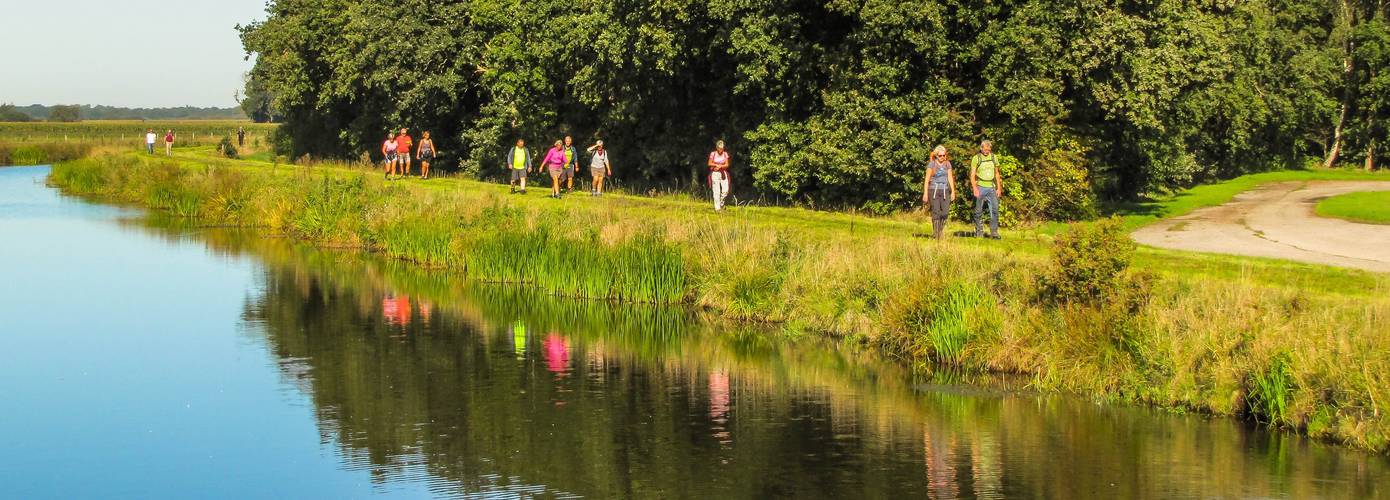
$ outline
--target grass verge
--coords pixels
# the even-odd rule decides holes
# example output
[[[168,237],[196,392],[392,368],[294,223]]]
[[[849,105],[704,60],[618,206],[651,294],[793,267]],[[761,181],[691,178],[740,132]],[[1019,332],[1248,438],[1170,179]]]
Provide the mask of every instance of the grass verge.
[[[1350,193],[1332,197],[1320,201],[1316,207],[1316,213],[1320,216],[1338,218],[1356,222],[1372,224],[1390,224],[1390,191],[1374,191]]]
[[[1382,354],[1390,339],[1390,276],[1268,261],[1138,250],[1131,269],[1096,283],[1125,282],[1123,295],[1080,302],[1048,300],[1049,276],[1065,276],[1050,258],[1051,238],[1028,233],[1009,233],[1003,242],[958,239],[939,244],[914,237],[923,222],[914,216],[874,218],[784,208],[742,207],[716,215],[697,200],[623,196],[554,200],[505,194],[506,187],[456,179],[382,181],[380,173],[338,165],[286,166],[211,158],[206,151],[186,151],[169,160],[133,154],[104,154],[55,166],[51,182],[69,193],[139,204],[206,224],[252,227],[330,247],[367,249],[426,267],[449,268],[481,281],[519,282],[565,296],[638,302],[687,303],[729,317],[782,324],[786,330],[819,332],[872,346],[929,370],[940,364],[1029,375],[1037,388],[1220,414],[1245,416],[1381,452],[1390,447],[1390,429],[1380,407],[1390,398],[1390,360]],[[1072,294],[1093,297],[1092,287]]]

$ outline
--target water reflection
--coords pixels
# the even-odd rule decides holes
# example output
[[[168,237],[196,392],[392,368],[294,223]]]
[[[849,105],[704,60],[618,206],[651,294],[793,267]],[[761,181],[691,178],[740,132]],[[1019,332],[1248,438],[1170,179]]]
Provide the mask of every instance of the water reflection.
[[[504,492],[560,496],[659,497],[1163,498],[1188,497],[1366,498],[1386,495],[1387,460],[1286,435],[1252,430],[1237,422],[1173,415],[1016,391],[1011,380],[962,380],[951,374],[917,380],[899,367],[811,341],[774,341],[766,332],[710,322],[689,311],[560,300],[505,288],[478,288],[455,276],[354,254],[321,252],[283,242],[221,231],[194,233],[216,252],[251,253],[264,263],[258,292],[247,298],[243,320],[280,362],[283,377],[312,401],[325,442],[337,447],[347,465],[369,469],[377,482],[426,481],[437,495],[461,495]]]

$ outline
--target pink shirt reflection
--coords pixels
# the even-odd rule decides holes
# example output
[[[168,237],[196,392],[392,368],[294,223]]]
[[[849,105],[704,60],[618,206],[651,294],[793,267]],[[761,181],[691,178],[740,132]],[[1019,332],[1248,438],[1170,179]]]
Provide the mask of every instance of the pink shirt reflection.
[[[710,372],[709,379],[710,407],[710,417],[718,422],[723,423],[729,410],[730,397],[729,386],[729,379],[727,373],[720,371]]]
[[[567,375],[569,371],[569,347],[567,339],[557,334],[551,333],[543,340],[544,354],[546,361],[548,370],[555,374],[558,378]]]
[[[382,309],[383,315],[388,324],[406,325],[409,324],[411,316],[411,307],[409,298],[404,296],[398,297],[388,296],[382,300]]]

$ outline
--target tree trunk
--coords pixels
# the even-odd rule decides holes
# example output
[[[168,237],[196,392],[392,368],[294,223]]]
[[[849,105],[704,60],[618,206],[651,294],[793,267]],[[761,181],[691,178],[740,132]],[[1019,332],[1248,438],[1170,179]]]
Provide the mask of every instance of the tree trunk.
[[[1344,96],[1342,102],[1340,115],[1334,129],[1332,145],[1328,152],[1323,166],[1326,168],[1331,168],[1338,158],[1343,144],[1343,131],[1349,110],[1350,105],[1348,97],[1351,92],[1344,91]]]
[[[1365,158],[1364,167],[1365,171],[1373,171],[1375,167],[1376,141],[1373,135],[1368,141]]]
[[[1331,168],[1337,160],[1343,146],[1344,140],[1343,135],[1351,104],[1352,94],[1353,61],[1352,56],[1354,48],[1350,32],[1353,24],[1351,8],[1347,0],[1341,0],[1340,20],[1347,32],[1345,35],[1343,64],[1344,68],[1341,107],[1339,117],[1334,127],[1332,144],[1324,163],[1324,168]]]

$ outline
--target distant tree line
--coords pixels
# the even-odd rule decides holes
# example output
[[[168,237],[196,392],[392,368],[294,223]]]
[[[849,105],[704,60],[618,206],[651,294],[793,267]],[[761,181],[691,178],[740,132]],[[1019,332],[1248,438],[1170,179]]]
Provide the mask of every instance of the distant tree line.
[[[1316,163],[1371,165],[1387,154],[1386,123],[1390,106],[1390,28],[1385,0],[1147,0],[1143,1],[959,0],[904,2],[897,0],[558,0],[449,2],[272,0],[265,21],[240,27],[244,48],[257,59],[250,81],[284,121],[283,132],[295,153],[347,157],[374,150],[391,126],[428,127],[467,172],[496,170],[503,146],[520,136],[540,145],[568,133],[583,141],[602,136],[632,178],[664,183],[692,182],[705,171],[701,159],[716,138],[726,139],[735,153],[736,182],[760,195],[834,206],[907,206],[917,195],[929,148],[944,142],[964,164],[979,138],[1020,159],[1030,189],[1073,196],[1065,185],[1083,184],[1082,196],[1126,198],[1250,172]],[[1037,206],[1037,216],[1072,217],[1066,203]]]
[[[33,121],[32,117],[20,111],[12,104],[5,103],[0,105],[0,122],[26,122]]]
[[[96,105],[59,105],[51,106],[39,105],[21,106],[5,105],[9,108],[0,107],[1,109],[23,114],[31,119],[53,121],[104,120],[170,120],[193,119],[246,119],[245,115],[240,108],[194,107],[189,106],[166,108],[130,108]],[[3,121],[24,121],[7,119]]]

